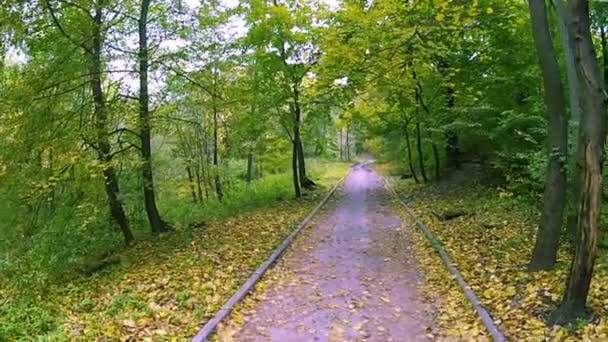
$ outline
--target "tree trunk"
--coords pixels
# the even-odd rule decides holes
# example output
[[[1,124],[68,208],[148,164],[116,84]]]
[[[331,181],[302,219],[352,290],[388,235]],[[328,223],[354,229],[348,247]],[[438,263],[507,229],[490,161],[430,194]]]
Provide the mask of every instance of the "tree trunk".
[[[307,177],[305,163],[305,159],[303,145],[301,139],[300,129],[301,119],[301,110],[299,102],[299,94],[298,90],[294,86],[294,100],[292,104],[294,137],[293,137],[296,150],[299,177],[300,183],[300,187],[304,189],[310,189],[317,185],[311,180]]]
[[[432,143],[433,155],[434,155],[435,175],[435,179],[439,179],[440,177],[440,163],[438,149],[436,144],[434,143]]]
[[[292,167],[293,181],[295,194],[296,198],[300,198],[301,196],[301,191],[298,173],[298,155],[297,157],[298,151],[296,145],[294,141],[292,141]]]
[[[189,182],[189,186],[191,191],[192,199],[193,197],[193,202],[197,202],[198,201],[194,185],[194,181],[190,166],[187,166],[186,169]]]
[[[605,88],[607,83],[608,85],[608,50],[606,38],[606,33],[604,25],[600,26],[600,38],[602,53],[602,64],[603,74],[604,86]]]
[[[417,150],[419,158],[419,162],[420,170],[422,177],[425,183],[428,182],[428,178],[426,174],[424,163],[424,157],[422,149],[421,136],[420,123],[416,123],[416,134]]]
[[[566,288],[562,302],[554,317],[557,321],[570,321],[587,315],[586,301],[591,282],[596,254],[596,246],[598,235],[601,206],[603,149],[605,141],[606,127],[604,92],[600,70],[591,37],[588,2],[583,0],[570,0],[568,4],[569,16],[569,30],[572,47],[574,51],[578,76],[581,81],[581,106],[583,110],[582,127],[584,146],[582,180],[579,198],[579,212],[576,244]]]
[[[339,134],[339,146],[340,160],[343,160],[343,130],[341,127]]]
[[[311,180],[307,177],[306,172],[305,162],[304,151],[300,135],[299,128],[297,134],[294,134],[295,142],[297,151],[298,163],[298,168],[300,183],[301,188],[308,189],[313,188],[316,184]]]
[[[565,56],[568,85],[570,104],[570,125],[573,131],[578,133],[581,138],[580,130],[581,111],[579,90],[580,88],[578,76],[576,70],[574,55],[568,31],[567,15],[566,15],[562,0],[551,0],[559,23],[560,37]],[[573,204],[567,212],[566,225],[567,234],[571,237],[575,236],[577,222],[578,200],[578,194],[580,190],[581,175],[582,169],[582,144],[585,143],[576,138],[574,149],[574,154],[573,158],[574,164],[574,170],[569,188]]]
[[[157,234],[168,231],[167,225],[162,219],[160,215],[156,204],[151,155],[151,136],[148,87],[148,72],[149,62],[148,58],[147,25],[150,0],[142,0],[141,5],[141,11],[139,21],[139,79],[140,83],[139,100],[139,111],[140,127],[141,149],[142,171],[144,201],[147,217],[153,233]]]
[[[553,268],[556,261],[563,216],[566,200],[566,172],[565,161],[567,153],[567,124],[566,103],[558,65],[554,48],[552,43],[544,0],[529,0],[529,6],[535,44],[543,77],[544,93],[544,99],[546,110],[548,145],[548,157],[547,171],[544,188],[542,212],[531,260],[528,266],[530,271],[547,270]]]
[[[126,245],[130,245],[134,240],[121,199],[118,180],[113,166],[111,162],[111,149],[108,137],[107,124],[107,117],[104,94],[102,88],[102,64],[101,60],[102,44],[102,34],[101,30],[102,26],[103,14],[102,10],[98,5],[93,19],[92,46],[90,56],[90,64],[91,84],[94,106],[94,119],[96,131],[97,149],[98,160],[104,167],[103,173],[104,179],[104,188],[108,198],[111,216],[121,230]]]
[[[351,152],[350,147],[351,143],[350,142],[350,125],[347,125],[346,136],[346,157],[347,161],[351,162]]]
[[[255,177],[260,178],[264,177],[263,176],[262,168],[262,164],[263,163],[259,162],[257,164],[257,176]]]
[[[560,38],[565,57],[570,102],[571,120],[578,123],[581,117],[581,112],[579,100],[579,81],[576,72],[573,50],[570,48],[569,37],[567,26],[567,17],[563,5],[562,0],[551,0],[559,23]]]
[[[413,71],[413,78],[416,83],[415,92],[415,96],[417,104],[421,106],[426,114],[430,117],[431,115],[430,109],[426,105],[423,97],[423,93],[422,86],[418,80],[415,71]],[[436,144],[432,141],[432,147],[434,159],[435,171],[435,179],[438,179],[440,174],[440,168],[438,150]],[[420,144],[420,131],[419,124],[417,124],[418,144]],[[424,172],[424,168],[422,164],[422,155],[421,158],[421,164],[422,174],[426,182],[426,176]],[[430,140],[431,137],[430,132],[428,135]],[[418,113],[418,109],[416,109],[416,113]],[[418,147],[419,151],[420,153],[420,147]]]
[[[446,141],[446,160],[448,168],[459,169],[461,165],[460,160],[460,150],[458,133],[455,128],[448,128],[445,133]],[[448,109],[454,108],[455,104],[455,89],[451,86],[447,86],[446,91],[446,95],[447,101],[446,105]],[[447,69],[447,63],[446,66]]]
[[[218,113],[217,109],[214,103],[213,124],[213,133],[214,137],[213,146],[213,165],[215,166],[214,175],[214,179],[217,198],[220,203],[223,201],[223,192],[222,185],[219,173],[219,169],[218,146]]]
[[[209,201],[209,190],[206,179],[205,178],[205,169],[200,165],[199,165],[196,170],[196,175],[198,187],[197,188],[198,195],[202,203],[203,195],[203,187],[204,189],[205,199]]]
[[[416,183],[420,183],[414,168],[413,164],[412,155],[412,151],[410,141],[408,123],[405,123],[404,128],[405,135],[406,141],[408,164],[410,171]]]
[[[254,157],[253,153],[250,152],[248,155],[247,164],[247,175],[246,179],[247,183],[250,183],[252,181],[253,177],[253,167]]]

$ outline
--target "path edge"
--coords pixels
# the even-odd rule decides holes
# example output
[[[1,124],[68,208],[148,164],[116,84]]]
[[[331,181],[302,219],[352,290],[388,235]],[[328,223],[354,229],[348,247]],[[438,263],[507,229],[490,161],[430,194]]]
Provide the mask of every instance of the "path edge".
[[[253,289],[263,276],[274,264],[278,260],[291,244],[297,236],[308,224],[325,203],[327,202],[352,171],[352,166],[345,176],[340,179],[309,214],[296,228],[274,251],[267,260],[260,265],[251,275],[246,281],[236,292],[217,312],[212,319],[208,320],[205,324],[192,339],[192,342],[202,342],[207,341],[209,337],[213,334],[220,323],[229,316],[234,306],[241,302]]]
[[[454,278],[484,325],[486,329],[494,341],[501,342],[507,341],[507,339],[495,323],[488,311],[484,307],[470,287],[456,266],[452,261],[443,247],[442,247],[426,225],[422,223],[415,213],[403,200],[385,177],[381,175],[387,188],[392,193],[416,224],[416,225],[438,254],[443,263]]]

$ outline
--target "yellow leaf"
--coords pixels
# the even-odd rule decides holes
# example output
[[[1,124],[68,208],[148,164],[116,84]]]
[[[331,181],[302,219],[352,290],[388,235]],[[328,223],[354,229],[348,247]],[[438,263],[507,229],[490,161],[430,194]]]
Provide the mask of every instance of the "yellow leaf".
[[[489,16],[490,15],[494,13],[494,11],[492,7],[488,7],[486,10],[486,12]]]

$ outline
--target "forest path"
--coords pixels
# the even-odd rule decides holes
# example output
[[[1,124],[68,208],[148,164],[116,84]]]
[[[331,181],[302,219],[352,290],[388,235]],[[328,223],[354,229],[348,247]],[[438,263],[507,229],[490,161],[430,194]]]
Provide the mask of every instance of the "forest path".
[[[384,187],[383,179],[365,163],[355,167],[337,192],[329,210],[325,210],[314,227],[309,228],[288,251],[266,278],[270,278],[262,289],[256,289],[255,298],[262,298],[243,317],[244,325],[229,334],[219,333],[220,340],[241,341],[412,341],[426,340],[433,327],[433,306],[427,303],[417,289],[421,277],[411,251],[406,229],[390,207],[391,195]]]

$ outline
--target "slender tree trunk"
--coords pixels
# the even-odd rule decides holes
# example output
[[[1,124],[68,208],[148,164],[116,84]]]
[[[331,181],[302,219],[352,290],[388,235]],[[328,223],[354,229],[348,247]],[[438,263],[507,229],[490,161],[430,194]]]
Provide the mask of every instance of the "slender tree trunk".
[[[205,169],[201,170],[201,165],[197,165],[196,169],[195,170],[195,174],[197,182],[197,191],[198,197],[202,203],[203,201],[203,187],[205,190],[205,199],[208,200],[209,196],[208,192],[204,178],[204,170]]]
[[[413,164],[413,159],[411,146],[410,142],[409,131],[409,124],[406,122],[404,126],[404,130],[405,134],[407,151],[408,163],[410,171],[416,183],[420,183],[420,182],[415,171]]]
[[[424,182],[428,182],[428,177],[427,177],[425,168],[424,163],[424,157],[422,147],[421,136],[420,123],[416,123],[416,134],[417,150],[419,158],[419,162],[420,170]]]
[[[567,153],[567,124],[566,103],[557,60],[549,29],[544,0],[529,0],[530,13],[535,43],[543,76],[544,94],[548,132],[548,160],[543,199],[543,208],[531,260],[529,264],[529,270],[534,271],[552,269],[556,261],[563,216],[566,200],[566,172],[565,161]]]
[[[299,130],[299,127],[297,130],[297,134],[294,134],[294,140],[296,145],[298,161],[298,168],[300,183],[301,188],[309,189],[315,186],[315,183],[307,177],[306,173],[305,160],[304,151]]]
[[[213,123],[213,133],[214,137],[213,144],[213,165],[215,166],[214,175],[214,179],[217,198],[220,203],[223,201],[223,192],[222,185],[219,173],[218,145],[218,112],[214,104]]]
[[[461,165],[460,162],[460,156],[459,139],[458,134],[454,128],[448,128],[445,134],[446,136],[446,149],[447,163],[449,168],[459,169]]]
[[[94,106],[94,119],[96,131],[97,147],[98,159],[103,166],[104,189],[108,198],[111,216],[122,232],[125,244],[130,245],[134,240],[121,199],[118,180],[113,166],[111,162],[111,148],[108,137],[107,124],[107,117],[104,94],[102,88],[102,64],[101,60],[102,46],[102,34],[101,30],[102,26],[103,14],[100,3],[98,3],[93,20],[92,44],[90,55],[90,62],[91,84]]]
[[[294,144],[297,151],[296,155],[298,159],[297,163],[300,183],[300,187],[304,189],[308,189],[313,188],[316,184],[311,180],[307,177],[305,163],[305,158],[303,146],[301,139],[300,127],[301,123],[301,110],[299,102],[299,91],[294,86],[294,99],[292,105],[293,122],[294,136]]]
[[[298,151],[296,147],[295,141],[292,141],[292,167],[293,181],[295,194],[296,198],[300,198],[301,196],[301,191],[298,173]]]
[[[252,181],[253,177],[253,168],[254,156],[252,152],[251,151],[248,155],[247,164],[247,179],[246,177],[247,183],[249,183]]]
[[[562,302],[554,317],[559,321],[569,321],[587,315],[586,303],[592,277],[596,253],[601,208],[603,151],[606,133],[606,108],[603,83],[591,36],[588,2],[583,0],[570,0],[568,4],[569,18],[569,30],[572,47],[574,51],[578,76],[581,81],[581,106],[583,110],[582,129],[584,145],[582,181],[579,202],[579,212],[576,244],[566,288]]]
[[[423,109],[427,116],[431,116],[431,112],[425,103],[423,95],[422,85],[420,83],[417,78],[415,70],[413,72],[413,78],[416,82],[415,95],[416,101]],[[432,147],[434,159],[435,173],[435,179],[439,179],[440,173],[440,168],[438,150],[436,144],[432,141]],[[420,131],[419,124],[417,124],[418,144],[420,144]],[[422,174],[426,183],[426,176],[424,172],[424,168],[422,164],[422,155],[421,158],[421,164]],[[428,135],[430,139],[431,137],[430,132]],[[418,112],[418,109],[415,111]]]
[[[604,26],[600,26],[600,38],[602,53],[602,63],[603,75],[604,85],[606,88],[606,84],[608,84],[608,50],[606,34],[606,30]]]
[[[440,177],[440,163],[438,149],[436,144],[434,143],[432,143],[433,155],[434,155],[435,175],[435,179],[439,179]]]
[[[194,181],[192,173],[190,166],[187,166],[186,169],[189,182],[189,186],[191,191],[192,199],[193,197],[193,202],[197,202],[198,201],[194,185]]]
[[[351,162],[351,153],[350,144],[351,146],[350,137],[350,125],[347,125],[346,136],[346,155],[347,161]]]
[[[262,178],[263,176],[262,168],[262,164],[263,163],[259,162],[257,164],[257,178]]]
[[[567,18],[562,0],[551,0],[559,23],[558,28],[559,28],[561,44],[565,55],[569,97],[570,101],[571,121],[578,123],[581,118],[581,111],[579,101],[579,82],[576,70],[573,52],[570,46],[567,24]]]
[[[144,201],[147,217],[153,233],[157,234],[168,231],[167,225],[160,216],[156,203],[151,156],[151,137],[148,84],[148,71],[149,65],[147,28],[148,14],[150,4],[150,0],[142,0],[141,5],[141,11],[139,21],[139,77],[140,84],[139,99],[139,111],[140,127],[141,149],[142,171]]]
[[[460,158],[461,153],[458,133],[455,128],[448,128],[445,132],[446,144],[445,148],[446,156],[446,163],[447,168],[455,169],[459,169],[461,167]],[[446,96],[446,107],[450,110],[454,108],[455,104],[455,89],[450,85],[448,85],[445,90]],[[443,61],[443,69],[447,69],[449,67],[449,63]]]
[[[339,146],[340,160],[344,160],[343,155],[343,130],[341,127],[339,134]]]
[[[4,40],[0,40],[0,82],[4,81],[3,80],[3,75],[5,64],[6,55],[7,49],[4,43]]]
[[[581,117],[581,111],[579,90],[580,88],[578,76],[576,70],[574,55],[568,31],[567,17],[562,0],[551,0],[559,23],[560,37],[565,56],[570,104],[570,125],[573,131],[578,133],[579,139],[581,136],[580,131],[582,126],[580,125]],[[566,224],[568,236],[574,237],[576,232],[578,204],[578,195],[580,188],[582,165],[581,157],[584,152],[582,149],[582,144],[578,138],[575,142],[573,159],[574,165],[574,172],[571,178],[569,189],[573,204],[567,212]]]

